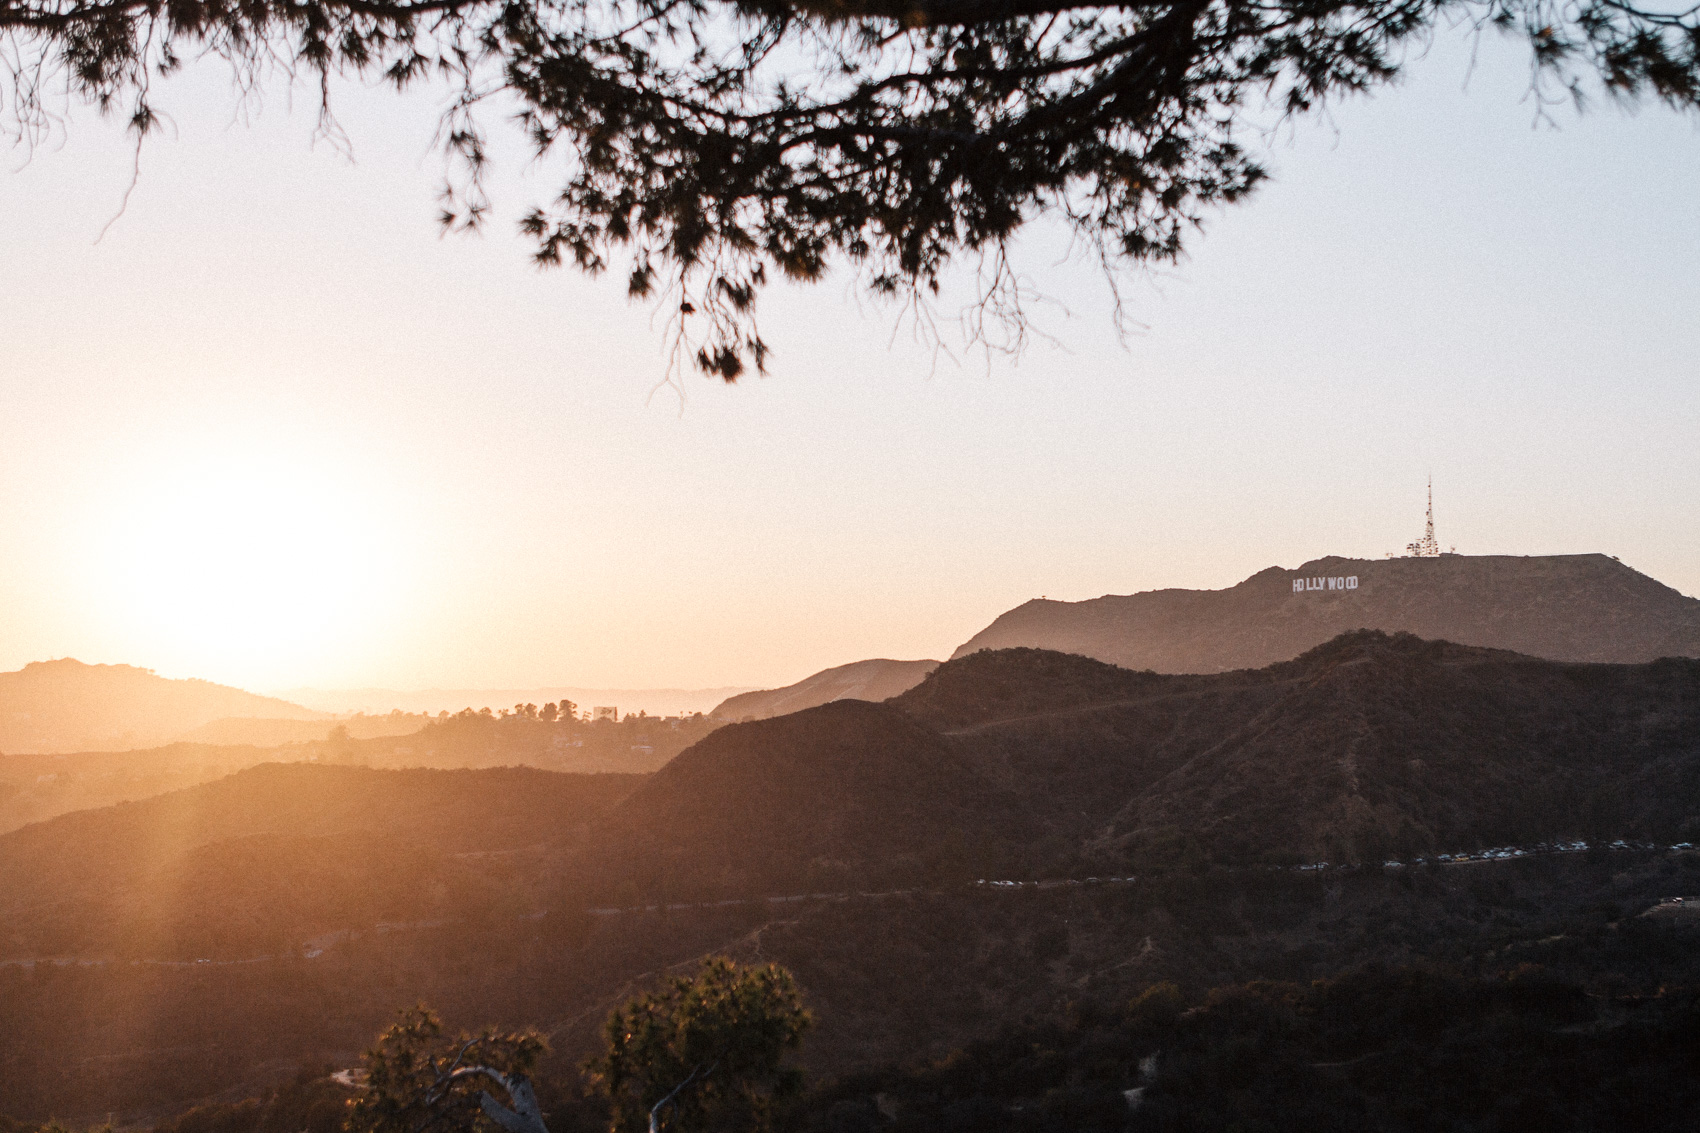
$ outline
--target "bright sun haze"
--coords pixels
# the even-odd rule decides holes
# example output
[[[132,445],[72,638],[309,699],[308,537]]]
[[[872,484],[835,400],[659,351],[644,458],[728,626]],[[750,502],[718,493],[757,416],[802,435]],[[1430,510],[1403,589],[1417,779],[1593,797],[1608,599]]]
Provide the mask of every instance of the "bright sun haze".
[[[233,454],[143,477],[117,531],[114,585],[126,592],[130,607],[164,636],[179,636],[202,647],[237,656],[259,655],[315,641],[338,622],[354,614],[375,583],[373,558],[356,518],[321,472]]]
[[[329,650],[345,649],[379,632],[377,616],[404,585],[388,516],[375,506],[369,484],[360,482],[358,465],[273,438],[251,435],[236,443],[227,438],[179,437],[172,446],[145,446],[125,458],[120,476],[109,479],[95,507],[79,519],[89,553],[83,567],[85,586],[114,632],[135,642],[149,666],[175,672],[237,674],[260,685],[288,678]]]

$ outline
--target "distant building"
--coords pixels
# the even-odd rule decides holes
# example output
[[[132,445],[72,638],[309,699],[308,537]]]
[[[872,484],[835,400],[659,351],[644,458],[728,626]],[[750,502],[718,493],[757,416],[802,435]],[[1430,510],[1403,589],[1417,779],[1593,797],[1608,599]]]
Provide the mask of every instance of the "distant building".
[[[592,722],[604,720],[617,723],[619,718],[618,708],[614,706],[597,706],[592,708]]]

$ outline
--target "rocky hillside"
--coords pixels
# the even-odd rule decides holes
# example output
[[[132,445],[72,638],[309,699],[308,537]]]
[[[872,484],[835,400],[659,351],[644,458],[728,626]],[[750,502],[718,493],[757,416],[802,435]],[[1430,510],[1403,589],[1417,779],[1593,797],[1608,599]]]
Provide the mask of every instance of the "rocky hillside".
[[[717,719],[732,721],[763,719],[798,711],[843,699],[881,701],[900,694],[918,683],[940,663],[933,660],[903,661],[871,659],[824,670],[792,685],[777,689],[752,691],[728,698],[714,709],[712,715]]]
[[[1222,591],[1162,590],[1076,602],[1033,600],[1004,614],[952,654],[956,659],[981,650],[1027,646],[1081,654],[1128,668],[1171,673],[1207,673],[1258,667],[1287,660],[1346,631],[1367,628],[1513,651],[1551,660],[1632,663],[1668,656],[1700,657],[1700,600],[1688,597],[1602,554],[1537,557],[1443,555],[1438,558],[1359,560],[1331,557],[1311,561],[1296,569],[1270,568]]]

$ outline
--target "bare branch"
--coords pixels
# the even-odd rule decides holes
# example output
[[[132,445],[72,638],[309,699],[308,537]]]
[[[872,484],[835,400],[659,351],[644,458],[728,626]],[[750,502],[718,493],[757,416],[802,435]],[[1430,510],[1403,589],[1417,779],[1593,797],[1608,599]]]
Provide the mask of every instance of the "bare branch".
[[[665,1108],[675,1104],[683,1091],[700,1078],[705,1079],[713,1074],[718,1065],[718,1060],[708,1066],[706,1070],[699,1066],[693,1068],[688,1076],[680,1082],[665,1096],[650,1108],[648,1125],[649,1133],[660,1133],[660,1115]]]

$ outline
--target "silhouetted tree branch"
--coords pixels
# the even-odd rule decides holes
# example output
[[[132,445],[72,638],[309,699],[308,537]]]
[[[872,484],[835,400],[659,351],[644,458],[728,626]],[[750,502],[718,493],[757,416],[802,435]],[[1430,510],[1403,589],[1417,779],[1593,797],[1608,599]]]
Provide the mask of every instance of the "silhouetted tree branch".
[[[1528,42],[1536,91],[1579,100],[1590,75],[1614,96],[1700,107],[1700,9],[1658,10],[1612,0],[1141,0],[1093,4],[1059,0],[0,0],[0,63],[11,77],[10,118],[21,141],[37,140],[53,120],[43,99],[51,88],[127,116],[139,136],[157,125],[147,82],[201,55],[226,59],[244,90],[274,67],[318,82],[324,129],[334,130],[325,93],[331,74],[375,75],[399,88],[433,78],[457,89],[439,139],[456,168],[441,219],[446,228],[479,227],[488,209],[481,186],[488,153],[477,109],[498,92],[519,99],[519,121],[538,154],[559,163],[561,191],[523,219],[539,265],[571,264],[592,275],[619,266],[630,295],[663,303],[677,344],[701,370],[731,381],[769,355],[753,319],[757,296],[774,275],[814,282],[835,262],[853,266],[870,292],[926,301],[949,263],[966,253],[997,264],[983,307],[1018,324],[1023,316],[1002,252],[1025,223],[1044,214],[1060,216],[1110,264],[1172,261],[1209,209],[1244,198],[1265,175],[1237,140],[1253,109],[1300,113],[1331,97],[1375,87],[1398,73],[1403,49],[1441,24],[1501,30]]]

